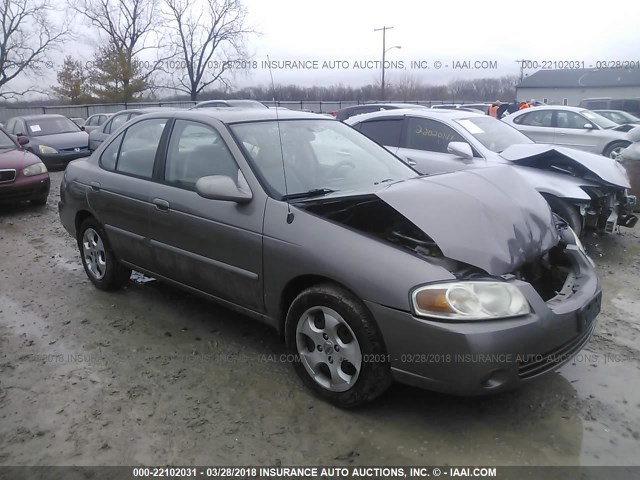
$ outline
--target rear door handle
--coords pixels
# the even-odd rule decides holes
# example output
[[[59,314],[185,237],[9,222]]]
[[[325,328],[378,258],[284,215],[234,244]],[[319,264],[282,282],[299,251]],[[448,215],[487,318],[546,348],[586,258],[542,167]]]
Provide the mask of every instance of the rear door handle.
[[[96,192],[100,190],[101,186],[99,182],[98,182],[92,181],[94,182],[90,182],[91,189]]]
[[[161,199],[157,198],[153,200],[153,204],[154,204],[156,209],[161,212],[166,213],[169,211],[170,205],[168,201]]]

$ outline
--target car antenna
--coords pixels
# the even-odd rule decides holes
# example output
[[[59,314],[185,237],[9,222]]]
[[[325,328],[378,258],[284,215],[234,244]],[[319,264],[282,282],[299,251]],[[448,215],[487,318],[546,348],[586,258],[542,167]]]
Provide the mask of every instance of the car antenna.
[[[275,109],[278,132],[279,142],[282,162],[284,181],[285,193],[285,197],[287,204],[287,223],[291,224],[294,218],[294,215],[291,210],[288,195],[288,189],[284,156],[282,138],[279,120],[278,105],[276,98],[276,92],[275,85],[272,72],[271,63],[269,55],[267,55],[270,76],[272,85],[273,99]]]

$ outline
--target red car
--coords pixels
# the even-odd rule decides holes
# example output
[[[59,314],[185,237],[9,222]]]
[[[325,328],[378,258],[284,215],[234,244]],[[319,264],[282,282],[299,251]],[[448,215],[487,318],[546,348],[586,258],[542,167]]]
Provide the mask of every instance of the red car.
[[[0,203],[15,202],[29,200],[33,205],[46,205],[50,187],[50,180],[47,168],[37,156],[24,150],[22,144],[29,142],[26,137],[19,137],[15,140],[0,127]]]

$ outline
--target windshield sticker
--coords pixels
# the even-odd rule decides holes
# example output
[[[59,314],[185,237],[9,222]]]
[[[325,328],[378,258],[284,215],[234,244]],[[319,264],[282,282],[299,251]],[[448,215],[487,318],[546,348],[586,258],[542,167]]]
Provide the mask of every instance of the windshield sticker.
[[[469,120],[461,120],[457,122],[462,126],[468,131],[472,134],[480,134],[485,133],[481,128],[471,121]]]
[[[40,132],[41,130],[40,126],[38,125],[32,125],[29,127],[32,132]]]
[[[415,131],[415,134],[428,137],[435,137],[439,139],[443,139],[448,142],[453,140],[454,136],[453,134],[429,129],[427,128],[423,128],[419,124]]]

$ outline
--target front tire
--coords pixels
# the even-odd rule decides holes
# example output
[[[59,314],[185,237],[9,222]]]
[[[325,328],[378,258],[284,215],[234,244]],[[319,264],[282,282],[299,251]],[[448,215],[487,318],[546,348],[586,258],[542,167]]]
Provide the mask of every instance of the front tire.
[[[542,194],[549,205],[553,213],[554,213],[561,217],[574,231],[577,236],[580,237],[582,233],[582,227],[583,223],[582,218],[577,208],[566,201],[555,196]]]
[[[614,142],[606,147],[603,153],[603,155],[613,159],[618,159],[624,149],[628,147],[631,144],[628,142]]]
[[[89,218],[82,223],[78,233],[77,239],[83,266],[87,275],[93,284],[99,289],[109,291],[120,289],[127,283],[131,275],[131,270],[126,268],[118,261],[113,252],[103,228],[95,219]]]
[[[287,344],[296,356],[295,370],[305,384],[323,398],[339,407],[350,408],[370,401],[382,394],[391,384],[390,367],[381,335],[370,312],[355,296],[343,288],[330,284],[322,284],[306,289],[295,298],[288,311],[286,321]]]

